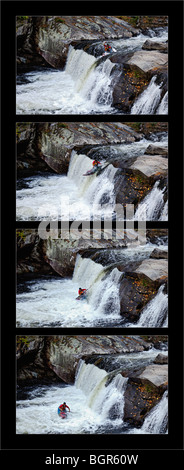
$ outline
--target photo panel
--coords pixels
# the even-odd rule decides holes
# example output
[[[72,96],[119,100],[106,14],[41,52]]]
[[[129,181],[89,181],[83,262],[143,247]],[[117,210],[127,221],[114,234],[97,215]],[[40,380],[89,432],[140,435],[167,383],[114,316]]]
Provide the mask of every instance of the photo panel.
[[[16,434],[33,434],[88,435],[128,435],[137,434],[164,435],[168,433],[168,335],[135,336],[111,335],[83,335],[70,336],[63,335],[45,336],[17,336],[17,391]]]
[[[163,115],[168,114],[168,16],[148,16],[16,16],[17,57],[16,115],[41,115],[83,115],[88,114],[109,115],[141,115]]]
[[[112,239],[102,239],[103,230],[88,231],[88,238],[84,237],[78,231],[78,238],[61,239],[59,230],[57,239],[52,237],[52,231],[44,231],[33,229],[17,229],[16,233],[17,241],[17,282],[16,305],[16,327],[21,328],[106,328],[168,328],[168,229],[147,229],[144,243],[138,230],[132,231],[124,229],[124,236],[120,239],[115,238],[117,234],[114,230]]]
[[[103,220],[108,223],[126,220],[131,222],[138,221],[168,221],[168,122],[143,122],[139,121],[130,123],[114,122],[64,122],[28,123],[20,122],[16,123],[17,160],[16,222],[27,221],[97,221]]]

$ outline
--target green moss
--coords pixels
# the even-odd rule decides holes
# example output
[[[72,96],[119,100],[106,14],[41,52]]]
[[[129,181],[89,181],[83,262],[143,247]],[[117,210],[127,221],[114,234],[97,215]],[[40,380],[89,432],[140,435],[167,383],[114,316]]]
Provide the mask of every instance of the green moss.
[[[25,20],[26,18],[26,20],[30,17],[28,16],[17,16],[17,20]]]
[[[22,231],[18,231],[17,229],[16,236],[17,234],[17,238],[22,238],[20,239],[25,240],[26,236],[23,230]]]
[[[58,128],[68,128],[68,126],[66,124],[62,123],[58,123]]]
[[[30,340],[29,341],[28,336],[17,336],[17,346],[21,346],[26,345],[28,347]]]
[[[65,24],[65,20],[61,19],[63,18],[58,17],[56,18],[55,19],[56,24],[57,23],[61,23]]]

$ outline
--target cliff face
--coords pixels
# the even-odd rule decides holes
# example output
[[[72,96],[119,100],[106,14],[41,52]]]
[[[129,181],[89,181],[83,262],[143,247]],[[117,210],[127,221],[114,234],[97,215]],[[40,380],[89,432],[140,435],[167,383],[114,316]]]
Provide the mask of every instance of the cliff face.
[[[17,150],[18,156],[17,163],[18,175],[24,172],[31,173],[34,169],[43,171],[51,169],[60,174],[66,174],[68,169],[71,154],[72,150],[81,151],[85,149],[86,153],[92,146],[99,145],[107,145],[128,142],[133,142],[141,138],[141,134],[124,124],[118,123],[97,123],[63,122],[61,123],[47,123],[17,124]]]
[[[150,348],[150,344],[140,337],[136,337],[116,335],[79,335],[71,336],[67,335],[53,336],[44,336],[33,336],[17,337],[18,383],[31,382],[36,377],[38,381],[43,378],[42,371],[45,366],[45,378],[47,374],[57,377],[67,383],[73,383],[78,362],[82,358],[88,359],[92,356],[136,352],[144,351]],[[50,374],[52,370],[56,374]],[[37,376],[34,375],[36,372]]]
[[[69,45],[74,44],[80,41],[94,41],[111,39],[128,38],[138,33],[139,31],[123,20],[114,17],[90,16],[64,16],[60,17],[18,17],[17,24],[18,59],[19,66],[31,63],[35,63],[39,65],[42,57],[46,63],[56,68],[63,68],[66,62]]]

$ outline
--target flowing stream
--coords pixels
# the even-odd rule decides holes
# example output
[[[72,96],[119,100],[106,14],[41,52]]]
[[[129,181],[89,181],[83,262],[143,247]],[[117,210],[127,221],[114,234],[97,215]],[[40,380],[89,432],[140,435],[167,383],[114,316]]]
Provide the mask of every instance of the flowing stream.
[[[118,71],[115,64],[110,61],[108,55],[99,61],[103,54],[103,42],[95,42],[91,48],[91,54],[88,53],[81,49],[75,49],[70,45],[67,60],[64,71],[50,69],[38,69],[18,76],[17,85],[17,98],[16,102],[17,110],[17,114],[124,114],[114,109],[112,103],[112,98],[114,82],[118,76]],[[154,31],[150,29],[148,35],[139,34],[138,36],[127,39],[112,40],[110,43],[113,49],[124,56],[130,52],[134,52],[141,49],[144,42],[148,39],[152,41],[166,42],[168,38],[167,28],[158,28]],[[137,103],[134,109],[134,114],[141,114],[166,113],[166,97],[163,104],[160,103],[160,87],[156,87],[154,91],[154,106],[150,86],[146,89],[148,93],[146,101],[144,97],[144,106]]]
[[[35,175],[19,179],[17,183],[16,202],[16,208],[17,220],[41,220],[45,219],[52,220],[95,220],[103,218],[107,220],[112,220],[115,215],[116,191],[116,177],[118,169],[113,166],[113,161],[126,161],[130,164],[137,156],[143,155],[149,145],[153,143],[162,147],[167,147],[168,143],[168,138],[167,133],[154,134],[148,139],[144,138],[137,142],[126,144],[113,145],[93,147],[90,151],[90,157],[84,154],[78,154],[73,150],[67,175],[58,175],[54,173],[35,173]],[[147,220],[167,220],[167,206],[164,202],[164,193],[166,188],[160,190],[158,181],[155,185],[143,202],[139,204],[140,209],[135,215],[136,220],[144,218],[145,213],[144,208],[146,205],[146,216]],[[100,172],[87,176],[83,175],[92,168],[92,158],[99,158],[102,165]]]
[[[107,357],[108,362],[111,363],[110,372],[100,369],[93,364],[87,364],[82,360],[79,361],[74,385],[68,385],[62,384],[33,386],[22,389],[19,386],[17,395],[16,430],[17,434],[111,434],[132,434],[136,433],[155,434],[163,434],[167,432],[167,418],[168,406],[166,393],[146,417],[142,427],[138,429],[124,422],[124,394],[126,387],[128,378],[123,377],[118,371],[118,369],[129,370],[146,366],[151,363],[160,351],[152,349],[139,353],[129,353],[112,356]],[[67,418],[63,420],[57,415],[57,408],[65,400],[72,411],[67,413]],[[161,354],[168,354],[165,350]]]
[[[79,254],[77,257],[74,272],[72,278],[48,277],[42,277],[26,281],[21,280],[17,286],[17,327],[23,327],[129,327],[137,325],[126,322],[120,312],[119,283],[122,277],[122,273],[116,266],[120,264],[125,266],[132,262],[140,262],[149,257],[154,248],[159,248],[156,244],[149,243],[143,245],[116,250],[99,250],[98,255],[98,262],[90,258],[82,258]],[[146,305],[141,314],[139,326],[152,326],[154,327],[167,326],[167,307],[168,301],[167,294],[163,294],[163,288],[160,288],[154,298]],[[83,300],[76,300],[79,287],[88,289],[87,299]],[[161,249],[167,251],[167,243],[157,240]]]

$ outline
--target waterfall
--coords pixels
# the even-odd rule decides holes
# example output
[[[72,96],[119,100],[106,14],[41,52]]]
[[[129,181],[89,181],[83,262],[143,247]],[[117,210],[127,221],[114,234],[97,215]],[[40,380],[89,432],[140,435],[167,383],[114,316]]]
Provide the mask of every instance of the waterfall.
[[[123,419],[124,409],[124,392],[126,385],[128,379],[119,374],[115,375],[115,376],[108,384],[108,380],[110,375],[104,370],[99,368],[92,364],[87,364],[82,360],[80,360],[76,376],[75,383],[76,388],[80,388],[87,397],[87,405],[104,419],[112,418]]]
[[[168,203],[164,204],[164,193],[166,188],[164,187],[163,189],[159,189],[159,181],[156,181],[156,182],[152,189],[140,204],[139,204],[134,217],[134,220],[145,220],[145,213],[146,215],[146,219],[149,220],[167,220],[167,204]]]
[[[162,83],[158,85],[155,83],[156,81],[157,76],[153,76],[149,84],[149,85],[139,96],[132,107],[131,112],[131,114],[154,114],[156,111],[160,102],[162,87]],[[158,114],[160,114],[159,111]]]
[[[75,83],[76,91],[79,92],[82,88],[88,76],[95,66],[96,58],[92,55],[86,53],[82,50],[76,50],[71,46],[70,45],[66,64],[65,71],[65,72],[69,74],[75,81]]]
[[[108,58],[100,63],[94,56],[89,54],[82,50],[76,50],[70,45],[66,65],[64,71],[50,69],[41,71],[33,71],[25,74],[26,82],[17,85],[17,114],[74,114],[113,113],[112,102],[112,95],[113,91],[112,82],[112,69],[116,66]]]
[[[122,274],[117,268],[112,269],[112,271],[106,273],[106,269],[100,264],[96,263],[90,259],[86,258],[82,259],[80,255],[78,255],[73,276],[73,281],[83,288],[88,288],[88,300],[94,312],[94,316],[97,315],[103,320],[103,316],[108,314],[108,317],[116,318],[120,311],[119,286],[119,280]]]
[[[141,429],[142,434],[143,433],[162,434],[167,432],[168,412],[168,393],[166,390],[165,392],[162,397],[162,398],[159,402],[151,411],[145,419],[144,423]]]
[[[114,165],[107,165],[100,174],[94,174],[87,176],[83,176],[88,170],[92,169],[92,160],[87,156],[82,154],[78,155],[74,150],[72,154],[68,172],[68,178],[73,181],[78,189],[78,198],[83,198],[89,209],[93,208],[95,212],[95,216],[101,216],[103,213],[106,218],[112,218],[112,216],[115,204],[114,179],[117,169],[112,166]],[[77,209],[79,203],[75,203]]]
[[[65,72],[70,75],[75,82],[75,88],[76,92],[81,94],[83,98],[85,98],[91,102],[92,109],[96,104],[111,105],[112,99],[112,94],[111,81],[112,79],[111,72],[115,64],[114,64],[108,59],[98,65],[97,64],[97,59],[93,56],[89,54],[82,50],[76,50],[71,46],[70,46],[66,65]]]
[[[168,323],[167,319],[168,305],[168,295],[167,295],[163,293],[164,287],[164,285],[161,285],[156,295],[146,306],[141,314],[140,318],[136,325],[138,327],[168,327],[167,323]]]
[[[168,92],[166,92],[162,99],[162,100],[157,110],[156,114],[160,114],[158,115],[164,114],[162,115],[168,114]]]

